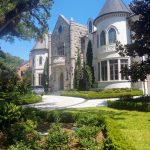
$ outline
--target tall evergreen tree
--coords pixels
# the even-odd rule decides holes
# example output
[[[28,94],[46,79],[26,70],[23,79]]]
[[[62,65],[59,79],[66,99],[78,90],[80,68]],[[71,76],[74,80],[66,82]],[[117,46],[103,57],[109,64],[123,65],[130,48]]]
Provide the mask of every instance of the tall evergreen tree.
[[[44,91],[47,93],[48,92],[49,82],[49,69],[48,62],[48,58],[47,56],[44,67],[43,77],[42,82],[44,83],[42,83],[44,87]]]
[[[89,40],[87,48],[86,59],[86,63],[89,67],[91,71],[92,75],[92,83],[94,83],[95,79],[94,74],[93,61],[93,51],[92,44],[91,40]]]
[[[77,89],[79,88],[79,83],[81,79],[82,75],[81,71],[82,73],[81,68],[81,61],[80,52],[78,48],[77,62],[76,60],[76,62],[74,72],[74,88]]]
[[[118,50],[120,55],[125,56],[130,56],[133,58],[140,57],[140,59],[141,60],[132,62],[132,63],[129,69],[126,68],[122,70],[122,73],[130,76],[132,81],[135,82],[136,82],[139,80],[144,81],[147,77],[147,75],[150,75],[150,0],[133,0],[133,1],[130,5],[130,9],[131,9],[134,15],[134,18],[136,18],[136,20],[133,20],[129,23],[131,24],[132,38],[132,44],[124,45],[126,46],[122,45],[119,41],[117,44],[117,50]]]

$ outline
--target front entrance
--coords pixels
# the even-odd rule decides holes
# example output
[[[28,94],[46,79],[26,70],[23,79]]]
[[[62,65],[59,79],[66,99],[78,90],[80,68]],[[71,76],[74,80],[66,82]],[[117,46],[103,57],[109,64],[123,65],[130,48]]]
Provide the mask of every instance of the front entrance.
[[[60,75],[60,83],[59,81],[60,85],[59,84],[60,89],[58,90],[64,90],[64,77],[62,72]]]

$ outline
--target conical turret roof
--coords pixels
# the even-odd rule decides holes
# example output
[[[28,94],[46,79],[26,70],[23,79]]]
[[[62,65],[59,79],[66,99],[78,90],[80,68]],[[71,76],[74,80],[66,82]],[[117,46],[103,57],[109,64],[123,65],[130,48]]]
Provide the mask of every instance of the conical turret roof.
[[[98,16],[98,18],[107,14],[118,12],[123,12],[130,13],[130,11],[127,6],[126,6],[122,0],[106,0],[106,1],[103,7]]]

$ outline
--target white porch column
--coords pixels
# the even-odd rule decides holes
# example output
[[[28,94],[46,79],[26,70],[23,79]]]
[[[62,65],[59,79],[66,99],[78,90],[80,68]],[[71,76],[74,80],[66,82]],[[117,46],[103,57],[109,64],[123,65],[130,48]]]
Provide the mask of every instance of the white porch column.
[[[107,62],[107,80],[110,81],[110,64],[108,59]]]

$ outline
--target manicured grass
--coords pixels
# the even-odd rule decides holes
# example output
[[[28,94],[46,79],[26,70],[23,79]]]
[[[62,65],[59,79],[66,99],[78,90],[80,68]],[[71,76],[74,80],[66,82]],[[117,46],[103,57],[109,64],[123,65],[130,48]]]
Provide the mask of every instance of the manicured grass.
[[[96,99],[111,98],[126,97],[132,96],[136,96],[143,95],[142,91],[135,89],[109,89],[107,90],[88,91],[69,91],[63,92],[62,91],[61,96],[66,96],[79,97],[87,99]]]

